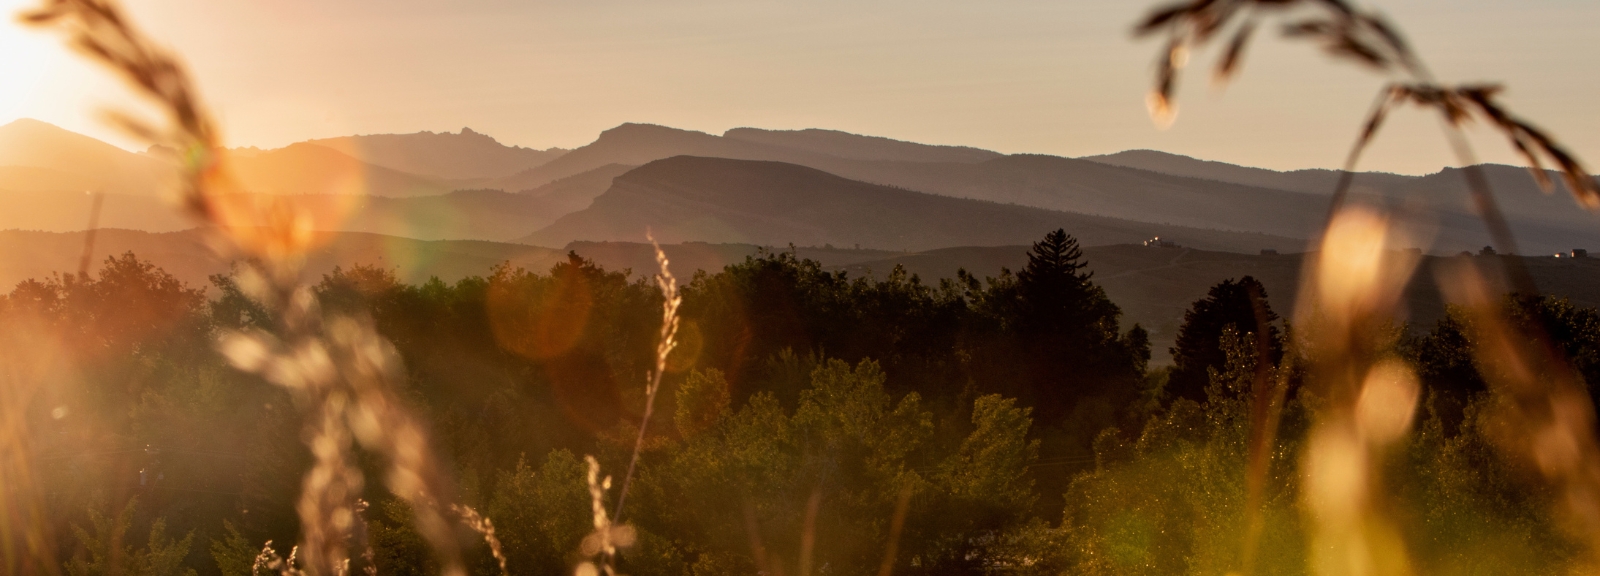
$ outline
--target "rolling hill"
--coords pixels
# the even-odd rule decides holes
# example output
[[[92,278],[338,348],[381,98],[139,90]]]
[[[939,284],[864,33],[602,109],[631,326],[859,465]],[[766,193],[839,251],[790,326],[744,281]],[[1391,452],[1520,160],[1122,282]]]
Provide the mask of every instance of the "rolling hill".
[[[451,239],[508,241],[555,222],[558,217],[584,208],[610,186],[611,180],[631,167],[612,165],[565,179],[522,193],[508,193],[497,190],[462,190],[427,196],[392,197],[357,194],[312,194],[274,195],[274,200],[299,206],[312,217],[313,230],[363,232],[429,240]],[[93,196],[80,192],[0,192],[0,229],[63,232],[85,230],[89,224]],[[146,195],[106,194],[99,221],[100,227],[155,232],[173,232],[191,228],[197,224],[182,214],[166,199]],[[8,172],[0,168],[0,178]]]
[[[859,135],[835,130],[814,129],[792,130],[770,130],[744,127],[731,129],[722,134],[725,139],[782,147],[800,151],[857,160],[915,162],[979,162],[1000,157],[1000,153],[971,147],[932,145],[909,142],[880,137]]]
[[[93,138],[75,133],[44,122],[23,118],[0,127],[0,190],[12,192],[71,192],[98,191],[117,194],[154,195],[171,172],[170,165],[148,156],[132,153]]]
[[[1252,274],[1264,283],[1274,309],[1287,318],[1292,312],[1303,255],[1264,256],[1181,248],[1156,248],[1133,245],[1086,246],[1084,258],[1095,281],[1122,310],[1124,327],[1137,323],[1150,330],[1156,364],[1171,362],[1168,352],[1187,307],[1217,282]],[[425,241],[363,233],[324,234],[308,260],[302,279],[313,283],[336,266],[375,265],[390,268],[404,281],[417,284],[435,276],[446,282],[488,274],[492,267],[503,262],[534,271],[546,271],[570,249],[610,270],[631,269],[634,278],[650,275],[655,269],[652,246],[640,243],[572,243],[559,250],[507,243],[468,241]],[[964,269],[981,277],[998,275],[1002,266],[1016,271],[1026,264],[1027,245],[957,247],[910,253],[893,251],[819,247],[793,247],[799,257],[816,260],[830,270],[883,278],[898,264],[930,284]],[[100,230],[97,235],[93,260],[97,267],[106,257],[131,251],[193,286],[207,286],[209,274],[226,274],[230,265],[212,253],[198,230],[162,234],[121,230]],[[0,260],[0,289],[8,290],[18,282],[76,270],[83,250],[84,233],[0,231],[0,249],[9,256]],[[1542,291],[1570,298],[1583,307],[1600,307],[1600,259],[1558,259],[1545,257],[1525,259]],[[757,253],[758,245],[689,243],[663,245],[679,279],[686,282],[696,270],[717,271]],[[1406,294],[1410,320],[1425,329],[1443,315],[1443,307],[1433,273],[1445,258],[1426,256]]]
[[[1131,243],[1161,235],[1191,245],[1253,252],[1265,248],[1288,250],[1304,246],[1304,241],[1286,237],[1209,230],[1122,220],[941,196],[850,180],[815,169],[785,163],[682,156],[650,163],[621,175],[589,208],[565,216],[519,241],[554,247],[580,240],[641,241],[649,227],[661,242],[699,241],[731,243],[859,246],[884,249],[918,250],[961,245],[1001,245],[1031,242],[1050,230],[1065,227],[1087,244]]]
[[[136,196],[160,196],[166,193],[172,179],[173,166],[159,154],[137,154],[36,120],[22,119],[0,127],[0,191],[80,193],[90,191]],[[266,151],[248,149],[227,151],[229,164],[243,189],[257,193],[284,194],[364,194],[380,196],[411,196],[444,194],[458,187],[448,182],[371,164],[329,147],[303,143]]]
[[[1133,151],[1085,159],[1037,155],[1004,155],[974,148],[927,145],[826,130],[765,130],[739,127],[718,135],[643,124],[625,124],[604,132],[595,142],[567,153],[508,147],[476,132],[357,136],[301,143],[274,150],[233,149],[231,163],[245,190],[270,194],[418,198],[414,201],[340,200],[357,212],[319,223],[325,229],[408,235],[419,238],[508,239],[545,231],[557,218],[586,209],[631,167],[679,155],[782,162],[824,171],[844,179],[952,198],[963,198],[1167,226],[1305,239],[1316,234],[1326,214],[1326,193],[1338,173],[1325,170],[1283,172],[1236,166],[1150,151]],[[156,155],[132,153],[40,122],[19,121],[0,128],[0,193],[0,226],[48,230],[79,230],[88,220],[83,190],[109,192],[106,225],[155,231],[181,230],[182,220],[161,214],[154,199],[168,173]],[[1399,208],[1420,232],[1417,244],[1439,255],[1477,249],[1490,241],[1466,199],[1460,170],[1448,169],[1426,176],[1362,173],[1354,199]],[[1526,255],[1600,246],[1600,217],[1575,209],[1568,197],[1541,195],[1520,168],[1485,166]],[[565,226],[538,241],[621,238],[610,229],[581,233]],[[422,170],[463,177],[509,170],[528,163],[536,166],[504,178],[447,179],[416,174]],[[827,235],[796,231],[795,243],[839,236],[840,227]],[[704,238],[734,241],[771,237],[732,232]],[[452,191],[485,188],[525,194],[531,198]],[[895,238],[862,236],[874,242],[903,242]],[[295,202],[326,203],[314,198]]]
[[[1129,220],[1304,238],[1316,234],[1325,217],[1327,197],[1339,173],[1328,170],[1281,172],[1204,161],[1160,152],[1135,151],[1085,159],[1038,155],[1004,155],[975,149],[928,146],[822,130],[774,131],[738,128],[722,136],[652,125],[626,124],[607,131],[595,141],[541,167],[490,184],[503,189],[522,189],[609,163],[638,164],[678,155],[777,161],[811,167],[849,179],[904,188],[937,195],[1000,202]],[[1460,178],[1447,170],[1429,178],[1366,172],[1358,176],[1357,200],[1404,209],[1436,187],[1444,191],[1443,203],[1424,201],[1439,208],[1425,223],[1425,247],[1439,255],[1475,249],[1490,242],[1482,224],[1465,205]],[[1513,227],[1523,241],[1523,252],[1538,254],[1600,244],[1600,218],[1574,210],[1569,199],[1554,198],[1507,210]],[[1502,197],[1523,199],[1533,186],[1526,176],[1507,179]]]
[[[436,195],[451,191],[453,186],[442,181],[370,164],[331,148],[300,142],[284,148],[245,155],[231,154],[231,166],[243,190],[254,193],[279,194],[353,194],[394,197]]]
[[[1164,174],[1311,194],[1327,195],[1332,193],[1340,176],[1339,171],[1323,169],[1310,169],[1285,172],[1198,159],[1187,156],[1151,150],[1129,150],[1112,154],[1084,157],[1080,159],[1103,164],[1142,170]],[[1358,174],[1355,183],[1359,186],[1386,187],[1407,182],[1416,177],[1387,173],[1363,172]]]
[[[485,179],[505,177],[543,164],[564,154],[566,150],[555,148],[541,150],[504,145],[489,136],[464,128],[459,132],[362,135],[310,140],[304,143],[330,148],[370,164],[407,173],[448,180]]]
[[[562,258],[565,252],[525,245],[474,241],[436,242],[373,234],[347,233],[319,234],[303,269],[301,280],[314,283],[336,266],[373,265],[395,270],[398,278],[416,284],[435,276],[449,281],[488,274],[492,267],[503,262],[533,270],[545,271]],[[151,262],[192,286],[207,286],[209,275],[228,273],[232,263],[218,257],[211,247],[204,231],[197,229],[166,233],[108,229],[96,231],[91,270],[99,268],[106,258],[130,252]],[[46,278],[57,272],[76,272],[86,243],[83,232],[60,233],[0,230],[0,250],[8,256],[0,259],[0,284],[7,292],[21,280]]]
[[[1595,245],[1600,239],[1600,216],[1580,208],[1560,185],[1552,194],[1543,193],[1523,167],[1487,164],[1481,166],[1525,253],[1548,253]],[[1445,168],[1436,173],[1420,176],[1365,172],[1356,175],[1352,196],[1386,204],[1420,206],[1433,213],[1426,227],[1438,229],[1434,253],[1473,250],[1489,241],[1470,201],[1462,168]],[[1301,170],[1285,172],[1238,166],[1148,150],[1137,150],[1086,158],[1091,161],[1170,175],[1326,195],[1334,190],[1340,173],[1330,170]],[[1553,182],[1561,179],[1553,172],[1548,172]]]

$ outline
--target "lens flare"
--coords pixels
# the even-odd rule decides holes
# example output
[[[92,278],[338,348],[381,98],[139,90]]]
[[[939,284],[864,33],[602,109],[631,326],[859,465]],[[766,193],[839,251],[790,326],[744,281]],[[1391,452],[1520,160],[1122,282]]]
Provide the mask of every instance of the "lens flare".
[[[1358,432],[1369,442],[1378,446],[1385,446],[1397,440],[1410,429],[1420,394],[1420,384],[1413,370],[1402,361],[1392,358],[1381,362],[1370,370],[1363,383],[1356,407],[1356,423]]]

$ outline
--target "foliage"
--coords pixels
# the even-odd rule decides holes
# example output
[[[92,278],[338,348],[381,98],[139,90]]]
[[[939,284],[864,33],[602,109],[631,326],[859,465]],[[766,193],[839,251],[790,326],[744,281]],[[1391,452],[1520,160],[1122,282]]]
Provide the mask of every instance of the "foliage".
[[[534,469],[524,460],[519,460],[515,468],[501,474],[496,483],[496,488],[484,513],[493,519],[508,558],[508,564],[522,572],[556,574],[567,569],[581,539],[590,529],[584,464],[568,450],[555,450],[548,454],[539,468]]]
[[[210,554],[222,576],[253,576],[255,560],[262,548],[244,536],[231,521],[223,520],[225,536],[221,540],[213,539],[210,545]]]
[[[149,525],[146,546],[137,549],[128,543],[137,505],[137,500],[129,500],[114,517],[94,508],[87,510],[93,532],[73,525],[80,550],[65,566],[68,576],[194,576],[195,569],[183,567],[191,547],[194,535],[191,531],[181,539],[174,539],[166,534],[166,523],[164,519],[156,519]]]
[[[835,358],[815,366],[794,410],[786,410],[770,393],[759,393],[737,411],[718,401],[721,379],[717,373],[691,375],[695,386],[679,389],[680,407],[695,395],[713,399],[694,403],[704,408],[679,411],[679,424],[698,428],[660,454],[641,476],[641,510],[634,520],[648,534],[670,535],[680,550],[671,557],[683,559],[695,573],[791,569],[806,564],[854,573],[876,570],[881,564],[898,495],[910,491],[913,512],[896,567],[910,573],[958,573],[982,571],[997,557],[999,536],[1020,529],[1035,496],[1025,470],[1036,458],[1038,443],[1027,438],[1031,422],[1027,411],[993,394],[975,399],[971,414],[973,429],[947,457],[930,449],[935,416],[924,409],[915,392],[894,400],[884,387],[886,377],[876,363],[864,361],[853,366]],[[636,560],[632,569],[641,574],[669,572]],[[764,554],[752,557],[752,538],[759,538]],[[806,538],[815,537],[813,557],[806,557]]]
[[[796,573],[805,559],[813,572],[876,572],[883,565],[897,515],[905,515],[891,564],[895,573],[1154,573],[1234,570],[1242,547],[1247,392],[1256,362],[1238,296],[1246,280],[1221,284],[1190,312],[1185,334],[1213,334],[1223,362],[1205,361],[1206,385],[1199,399],[1174,392],[1166,368],[1147,368],[1148,335],[1137,327],[1121,332],[1117,309],[1089,277],[1069,235],[1042,240],[1018,274],[929,285],[899,269],[882,279],[846,277],[788,253],[767,253],[693,280],[685,290],[683,345],[669,360],[662,420],[651,424],[625,521],[637,529],[637,544],[623,552],[621,569],[628,574],[732,574],[777,569]],[[57,354],[74,370],[32,407],[41,482],[52,487],[45,530],[81,545],[62,548],[54,564],[85,575],[109,568],[241,575],[266,541],[296,542],[295,500],[309,456],[297,437],[302,423],[283,392],[223,367],[210,343],[222,327],[267,327],[273,323],[243,298],[232,276],[215,277],[213,298],[126,254],[96,274],[23,282],[0,303],[0,322],[37,327],[32,355]],[[402,397],[427,417],[432,440],[459,480],[461,499],[493,520],[512,572],[567,572],[591,523],[581,454],[598,454],[608,471],[622,468],[636,432],[661,300],[652,287],[572,255],[545,274],[499,266],[482,277],[407,285],[385,269],[362,266],[337,269],[315,287],[330,310],[370,317],[406,358]],[[1453,574],[1478,566],[1535,573],[1569,566],[1575,554],[1543,511],[1547,499],[1496,457],[1485,439],[1483,379],[1471,355],[1471,320],[1456,313],[1404,344],[1429,397],[1427,417],[1385,477],[1416,509],[1403,516],[1419,569]],[[1290,397],[1267,481],[1259,572],[1302,572],[1306,546],[1293,479],[1306,424],[1319,400],[1304,390]],[[426,572],[430,562],[405,503],[369,485],[364,530],[381,573]],[[1598,353],[1596,312],[1550,298],[1510,300],[1523,326],[1548,331],[1593,384]],[[108,488],[115,502],[137,494],[143,514],[82,513]],[[498,571],[480,544],[469,556],[477,573]],[[1292,371],[1306,359],[1285,353],[1276,369]],[[209,554],[187,554],[194,538],[208,543]],[[140,469],[150,471],[151,484],[133,493]],[[367,476],[379,476],[372,457],[359,457]]]
[[[1222,370],[1211,369],[1204,403],[1178,397],[1164,413],[1152,418],[1132,444],[1108,435],[1097,443],[1098,468],[1072,482],[1064,526],[1077,568],[1086,573],[1125,574],[1223,573],[1238,569],[1247,515],[1245,487],[1246,439],[1250,422],[1247,393],[1257,365],[1251,337],[1226,327],[1220,341],[1227,359]],[[1258,565],[1263,573],[1300,573],[1307,569],[1289,468],[1281,460],[1272,467],[1273,487],[1262,506],[1267,525]],[[1280,447],[1279,455],[1292,453],[1293,443]]]
[[[1222,370],[1226,361],[1221,334],[1230,327],[1239,332],[1259,333],[1264,325],[1271,345],[1272,361],[1276,362],[1283,356],[1278,328],[1273,324],[1279,317],[1268,307],[1266,289],[1252,276],[1244,276],[1236,281],[1228,279],[1212,287],[1206,297],[1193,303],[1187,312],[1171,352],[1175,366],[1169,376],[1167,391],[1172,398],[1185,398],[1197,402],[1205,401],[1209,370]]]

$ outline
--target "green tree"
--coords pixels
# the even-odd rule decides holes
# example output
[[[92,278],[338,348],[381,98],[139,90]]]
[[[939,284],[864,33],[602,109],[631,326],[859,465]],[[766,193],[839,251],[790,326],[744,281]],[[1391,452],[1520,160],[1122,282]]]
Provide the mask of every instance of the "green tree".
[[[1278,329],[1274,324],[1279,318],[1270,308],[1264,286],[1252,276],[1226,280],[1212,287],[1205,298],[1195,301],[1186,312],[1174,345],[1171,349],[1174,365],[1167,384],[1167,392],[1170,398],[1183,398],[1202,403],[1206,398],[1205,391],[1209,382],[1208,371],[1222,369],[1227,360],[1221,341],[1223,332],[1230,327],[1242,334],[1257,334],[1264,330],[1269,341],[1272,362],[1276,363],[1283,356]]]
[[[181,539],[174,539],[166,534],[166,521],[159,518],[151,522],[145,546],[138,549],[128,542],[138,500],[131,500],[114,516],[109,516],[92,506],[88,511],[92,532],[74,524],[73,529],[78,541],[80,551],[64,565],[68,576],[195,576],[196,570],[183,566],[192,545],[193,533],[188,533]]]
[[[585,465],[569,451],[556,450],[549,453],[537,469],[520,460],[513,470],[500,474],[484,512],[494,523],[508,560],[508,567],[513,573],[558,574],[567,572],[583,537],[592,529]]]
[[[1223,369],[1211,369],[1204,404],[1181,397],[1147,424],[1135,442],[1128,443],[1109,431],[1096,442],[1097,468],[1076,478],[1070,487],[1063,528],[1073,572],[1088,574],[1221,574],[1240,569],[1240,552],[1247,518],[1245,486],[1246,440],[1250,424],[1248,394],[1258,364],[1254,344],[1230,327],[1223,330],[1221,343],[1226,359]],[[1307,571],[1291,464],[1279,461],[1272,466],[1262,511],[1265,523],[1256,563],[1258,573],[1295,574]]]
[[[224,520],[224,538],[212,540],[209,547],[210,554],[222,576],[254,576],[253,571],[255,560],[260,553],[263,546],[253,542],[246,538],[231,521]]]

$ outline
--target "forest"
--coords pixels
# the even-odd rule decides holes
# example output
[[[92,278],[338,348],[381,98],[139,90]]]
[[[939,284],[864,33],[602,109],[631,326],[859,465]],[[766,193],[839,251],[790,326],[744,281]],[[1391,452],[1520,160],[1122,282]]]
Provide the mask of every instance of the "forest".
[[[1120,322],[1118,307],[1097,287],[1075,239],[1063,229],[1034,242],[1025,268],[983,279],[967,274],[932,285],[899,269],[880,277],[851,277],[781,250],[682,281],[681,323],[652,419],[640,436],[665,298],[655,285],[572,254],[548,271],[496,268],[455,283],[403,284],[381,266],[339,268],[314,285],[321,315],[370,319],[404,364],[398,399],[419,416],[456,500],[492,521],[492,547],[466,521],[452,528],[470,573],[561,574],[589,556],[601,499],[619,524],[615,571],[625,574],[1222,574],[1244,564],[1263,574],[1308,573],[1318,564],[1301,459],[1328,396],[1305,382],[1319,352],[1297,344],[1295,323],[1279,317],[1260,283],[1247,276],[1223,281],[1190,306],[1168,366],[1152,367],[1146,331]],[[238,275],[216,275],[209,286],[188,286],[133,253],[102,261],[98,270],[22,282],[0,304],[7,377],[43,381],[35,395],[7,397],[33,460],[19,464],[37,478],[39,510],[6,513],[48,519],[26,535],[7,534],[6,571],[82,575],[262,574],[263,544],[282,556],[306,538],[296,507],[304,474],[317,460],[309,419],[285,389],[233,368],[216,348],[223,332],[284,330],[280,312],[247,295]],[[1496,452],[1494,437],[1505,428],[1473,350],[1480,333],[1462,310],[1433,326],[1390,323],[1367,335],[1414,372],[1421,388],[1413,425],[1376,457],[1382,491],[1366,495],[1391,517],[1411,562],[1419,573],[1552,573],[1575,567],[1583,553],[1552,509],[1559,494]],[[371,481],[362,486],[350,533],[352,573],[438,574],[438,561],[417,526],[416,504]],[[1600,314],[1557,298],[1508,295],[1503,301],[1516,330],[1548,334],[1591,389],[1600,379]],[[1259,433],[1252,383],[1264,372],[1282,377],[1281,417],[1261,475],[1251,475],[1250,441]],[[379,456],[359,450],[353,456],[365,479],[385,477]],[[594,466],[629,492],[592,493]],[[18,541],[43,555],[18,554]]]

